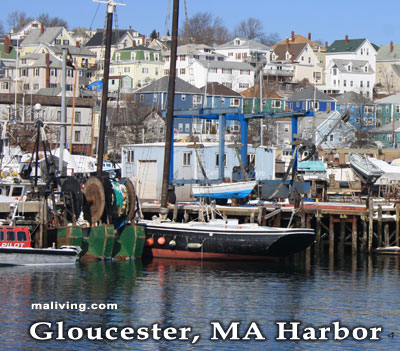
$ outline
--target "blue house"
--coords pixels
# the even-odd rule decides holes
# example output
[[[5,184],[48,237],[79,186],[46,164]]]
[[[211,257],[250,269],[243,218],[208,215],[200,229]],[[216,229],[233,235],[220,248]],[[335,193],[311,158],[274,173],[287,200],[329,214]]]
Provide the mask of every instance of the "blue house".
[[[337,102],[336,107],[337,111],[344,113],[347,109],[350,113],[350,122],[356,130],[363,131],[369,131],[375,128],[376,124],[376,106],[371,100],[359,93],[351,91],[336,97]]]
[[[315,88],[313,87],[307,86],[301,88],[291,96],[288,98],[287,103],[290,110],[295,111],[309,111],[313,110],[318,111],[327,112],[335,110],[336,103],[335,99],[332,98]]]

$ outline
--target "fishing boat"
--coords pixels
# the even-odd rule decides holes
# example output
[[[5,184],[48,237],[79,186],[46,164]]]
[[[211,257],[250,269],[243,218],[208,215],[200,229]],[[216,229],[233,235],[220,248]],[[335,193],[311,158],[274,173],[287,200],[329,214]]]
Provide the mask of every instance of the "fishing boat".
[[[315,234],[314,229],[290,228],[279,228],[260,226],[256,223],[240,224],[237,219],[216,219],[208,222],[198,222],[180,223],[165,221],[143,221],[139,223],[145,226],[147,240],[146,244],[145,253],[153,257],[214,260],[253,260],[268,259],[287,256],[304,250],[314,242]]]
[[[174,0],[170,69],[168,92],[168,103],[166,117],[166,138],[164,154],[164,165],[160,216],[149,220],[139,220],[137,224],[145,226],[146,236],[145,254],[155,257],[185,259],[224,259],[228,260],[263,259],[281,257],[302,251],[313,243],[316,234],[313,229],[276,228],[261,226],[257,224],[240,224],[237,219],[220,219],[202,222],[179,223],[166,220],[168,212],[168,191],[170,191],[169,174],[171,158],[174,104],[178,23],[179,1]]]
[[[198,197],[218,199],[243,198],[247,197],[252,191],[256,185],[258,181],[244,181],[240,182],[225,183],[213,184],[207,184],[203,185],[199,184],[194,184],[192,187],[193,196]]]
[[[58,264],[72,264],[76,262],[80,251],[80,247],[70,246],[66,246],[59,249],[53,248],[33,248],[31,245],[31,239],[28,227],[5,226],[0,226],[0,265],[35,265]]]
[[[368,157],[359,154],[354,152],[350,152],[349,157],[350,165],[359,176],[367,183],[371,184],[375,183],[378,178],[384,174],[382,170],[370,161],[369,161]]]

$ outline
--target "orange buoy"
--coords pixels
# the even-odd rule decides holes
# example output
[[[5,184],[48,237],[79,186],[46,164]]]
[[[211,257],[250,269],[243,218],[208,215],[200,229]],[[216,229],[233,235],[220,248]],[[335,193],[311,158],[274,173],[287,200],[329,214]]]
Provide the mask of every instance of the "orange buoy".
[[[164,245],[166,240],[165,239],[164,237],[160,237],[159,239],[158,237],[157,243],[160,245]]]
[[[150,247],[154,245],[154,239],[152,238],[148,238],[146,241],[146,245]]]

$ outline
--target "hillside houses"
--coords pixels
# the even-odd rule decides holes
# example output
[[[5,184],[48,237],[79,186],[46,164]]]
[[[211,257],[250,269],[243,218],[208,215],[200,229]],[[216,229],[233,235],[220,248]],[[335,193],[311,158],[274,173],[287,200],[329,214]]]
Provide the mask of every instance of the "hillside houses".
[[[256,41],[239,37],[233,37],[225,43],[217,45],[198,43],[178,45],[176,65],[177,69],[175,109],[197,113],[201,108],[214,109],[234,109],[247,116],[259,113],[270,114],[301,111],[317,112],[312,127],[326,131],[322,121],[333,121],[345,111],[350,110],[349,131],[335,130],[328,141],[335,147],[348,144],[348,136],[364,133],[374,134],[373,139],[386,147],[398,147],[393,133],[387,132],[400,115],[400,103],[391,95],[400,91],[400,45],[393,42],[378,48],[366,38],[352,39],[347,36],[330,44],[311,40],[311,32],[304,36],[293,31],[290,35],[271,47]],[[80,29],[72,32],[62,27],[45,27],[35,19],[25,26],[20,26],[5,37],[4,44],[0,45],[0,94],[51,95],[61,95],[63,50],[67,52],[66,83],[67,96],[72,96],[74,89],[76,97],[99,98],[101,93],[88,90],[95,85],[101,91],[104,59],[104,30]],[[142,131],[136,132],[135,141],[161,141],[164,136],[163,114],[167,107],[167,93],[170,64],[170,37],[158,36],[152,40],[131,27],[127,29],[113,30],[109,82],[109,126],[114,126],[115,116],[121,111],[128,116],[127,102],[121,100],[127,95],[134,96],[134,102],[137,113],[145,113]],[[291,149],[291,119],[265,120],[248,123],[252,141],[260,141],[262,135],[262,143],[280,148]],[[182,139],[196,135],[201,135],[208,140],[216,140],[218,136],[218,120],[193,120],[177,117],[174,122],[175,138]],[[225,132],[228,138],[240,132],[240,125],[234,121],[227,121]],[[90,99],[90,105],[96,107],[95,115],[99,114],[100,100]],[[308,135],[308,123],[299,126],[306,128],[304,135]],[[9,107],[7,115],[12,116],[13,107]],[[122,127],[117,123],[116,128]]]

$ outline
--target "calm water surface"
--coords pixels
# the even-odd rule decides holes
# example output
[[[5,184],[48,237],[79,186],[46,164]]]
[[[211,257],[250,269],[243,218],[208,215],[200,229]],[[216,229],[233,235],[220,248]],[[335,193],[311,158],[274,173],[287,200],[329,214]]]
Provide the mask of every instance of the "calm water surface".
[[[0,350],[186,350],[190,348],[201,350],[336,350],[340,349],[357,350],[400,350],[400,257],[373,257],[361,259],[343,258],[328,262],[307,262],[300,260],[288,263],[208,263],[164,260],[78,264],[73,267],[0,267]],[[162,327],[172,326],[176,327],[191,326],[194,334],[200,335],[199,341],[194,345],[184,341],[149,340],[143,341],[91,341],[85,338],[78,341],[64,340],[36,341],[29,336],[29,327],[38,320],[53,323],[64,320],[65,327],[131,327],[149,326],[156,322]],[[362,325],[367,327],[382,326],[381,341],[356,341],[349,339],[342,341],[276,341],[277,331],[276,321],[301,321],[303,326],[325,326],[335,321],[352,328]],[[241,322],[241,334],[254,320],[268,341],[209,341],[212,334],[211,321],[219,321],[226,326],[233,321]],[[110,302],[119,304],[117,310],[94,310],[83,312],[76,310],[32,310],[31,303],[48,303],[52,301],[76,303],[97,303]]]

